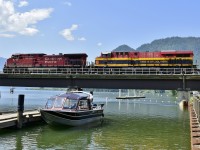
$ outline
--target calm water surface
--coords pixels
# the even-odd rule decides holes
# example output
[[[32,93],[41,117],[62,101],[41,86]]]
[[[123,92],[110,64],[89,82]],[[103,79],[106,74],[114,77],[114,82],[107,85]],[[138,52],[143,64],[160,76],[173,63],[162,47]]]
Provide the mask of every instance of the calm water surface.
[[[170,94],[146,94],[147,98],[135,100],[114,100],[118,93],[94,93],[94,101],[105,104],[105,112],[104,110],[105,118],[103,124],[99,123],[81,127],[65,127],[61,126],[53,127],[49,126],[44,123],[39,123],[19,130],[13,129],[6,129],[0,130],[0,149],[67,149],[71,150],[75,149],[115,150],[127,149],[138,150],[190,150],[190,142],[189,119],[188,111],[182,111],[175,102],[175,98],[168,96]],[[64,91],[38,90],[27,90],[24,88],[16,88],[14,94],[9,94],[9,88],[0,87],[1,94],[0,103],[0,111],[11,110],[16,110],[17,106],[17,99],[19,94],[25,94],[25,109],[40,108],[44,106],[47,98],[53,95],[59,94]]]

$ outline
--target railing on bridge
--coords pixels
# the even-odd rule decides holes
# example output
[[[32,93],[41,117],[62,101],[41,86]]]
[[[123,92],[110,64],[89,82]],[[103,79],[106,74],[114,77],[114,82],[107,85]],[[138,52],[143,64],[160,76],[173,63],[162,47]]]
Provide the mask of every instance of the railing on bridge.
[[[197,118],[200,123],[200,95],[196,95],[198,96],[194,96],[193,99],[193,107],[197,117]]]
[[[9,69],[4,69],[4,73],[15,74],[117,74],[138,75],[143,75],[143,74],[147,75],[149,74],[153,75],[158,75],[169,74],[167,75],[174,74],[200,74],[200,70],[195,68],[18,68],[14,69],[8,68]]]

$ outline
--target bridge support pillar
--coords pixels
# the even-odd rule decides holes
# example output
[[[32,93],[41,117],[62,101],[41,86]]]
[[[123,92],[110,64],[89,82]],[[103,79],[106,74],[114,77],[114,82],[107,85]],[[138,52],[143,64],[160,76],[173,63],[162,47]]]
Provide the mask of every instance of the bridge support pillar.
[[[179,106],[184,109],[184,108],[188,107],[188,103],[190,98],[190,91],[188,90],[179,90],[177,94],[179,95],[177,95],[178,97],[178,101],[180,101]]]
[[[121,89],[119,89],[119,97],[121,97]]]

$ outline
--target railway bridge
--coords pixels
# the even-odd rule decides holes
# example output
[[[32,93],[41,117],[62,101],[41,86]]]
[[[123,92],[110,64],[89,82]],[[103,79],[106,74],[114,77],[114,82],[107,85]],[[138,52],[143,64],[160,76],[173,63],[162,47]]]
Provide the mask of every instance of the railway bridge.
[[[33,87],[63,87],[65,88],[71,86],[76,86],[84,88],[93,88],[116,89],[149,89],[172,90],[200,90],[200,75],[198,69],[176,68],[164,69],[161,71],[156,68],[136,68],[138,69],[133,68],[121,69],[123,68],[116,69],[108,68],[102,69],[82,68],[69,68],[64,70],[58,69],[53,69],[49,72],[45,72],[46,70],[44,67],[44,70],[40,69],[36,70],[36,69],[32,70],[28,73],[21,70],[7,74],[3,73],[0,73],[0,86],[10,86]]]

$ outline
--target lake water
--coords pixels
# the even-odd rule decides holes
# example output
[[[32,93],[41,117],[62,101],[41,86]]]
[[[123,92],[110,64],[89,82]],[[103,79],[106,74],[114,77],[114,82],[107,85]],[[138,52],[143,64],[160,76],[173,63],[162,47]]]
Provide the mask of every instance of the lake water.
[[[119,93],[111,92],[94,92],[94,101],[98,103],[104,103],[104,115],[105,115],[103,124],[99,123],[81,127],[62,127],[64,126],[53,127],[41,122],[18,130],[16,129],[4,129],[0,130],[0,149],[51,149],[60,149],[79,150],[83,149],[96,150],[119,150],[124,149],[129,150],[190,150],[190,138],[189,119],[189,115],[187,110],[184,111],[180,109],[176,103],[176,98],[171,96],[169,92],[162,94],[155,94],[151,91],[145,93],[146,98],[133,100],[115,100]],[[0,103],[0,111],[13,110],[17,110],[17,100],[19,94],[25,94],[25,109],[37,109],[44,106],[48,97],[58,94],[65,91],[53,90],[28,90],[25,88],[15,88],[13,94],[10,94],[9,87],[0,87],[1,94]]]

